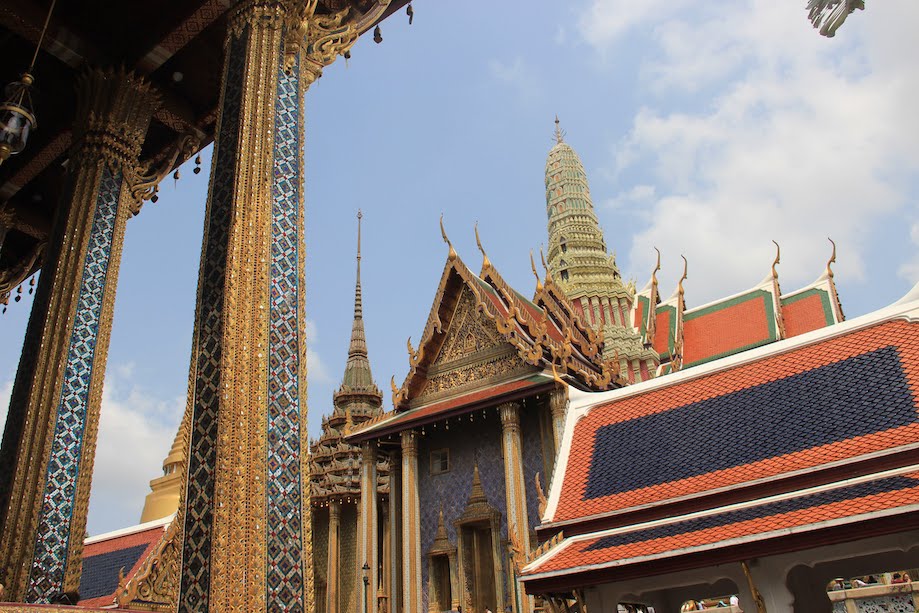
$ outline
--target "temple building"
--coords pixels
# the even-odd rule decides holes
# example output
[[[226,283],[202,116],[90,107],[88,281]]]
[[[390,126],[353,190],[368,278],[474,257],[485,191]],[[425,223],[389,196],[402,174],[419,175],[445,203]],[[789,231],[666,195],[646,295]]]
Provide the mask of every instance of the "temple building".
[[[888,585],[838,580],[919,566],[919,342],[919,285],[907,296],[885,309],[839,324],[818,329],[742,353],[726,356],[629,388],[594,394],[572,390],[557,469],[538,531],[542,544],[522,571],[526,592],[546,597],[550,612],[566,611],[575,601],[590,611],[614,611],[624,603],[639,603],[657,612],[680,610],[681,603],[735,593],[743,611],[914,611],[919,605],[919,583],[900,576]],[[828,595],[828,585],[840,587]]]
[[[358,223],[357,274],[354,307],[354,316],[346,366],[341,385],[333,396],[333,412],[322,419],[322,434],[310,447],[311,504],[313,508],[313,548],[316,595],[316,612],[321,613],[344,613],[358,610],[363,597],[361,593],[366,544],[371,536],[362,533],[361,515],[366,506],[362,502],[362,449],[344,441],[345,435],[368,420],[379,416],[382,412],[382,393],[373,381],[365,336],[360,275],[360,211]],[[382,512],[373,531],[381,531],[382,538],[372,540],[378,548],[375,558],[384,561],[389,551],[390,525],[386,513],[389,490],[389,462],[383,457],[375,467],[375,492],[369,497],[380,500]],[[390,565],[382,563],[367,570],[376,574],[381,600],[387,598]]]

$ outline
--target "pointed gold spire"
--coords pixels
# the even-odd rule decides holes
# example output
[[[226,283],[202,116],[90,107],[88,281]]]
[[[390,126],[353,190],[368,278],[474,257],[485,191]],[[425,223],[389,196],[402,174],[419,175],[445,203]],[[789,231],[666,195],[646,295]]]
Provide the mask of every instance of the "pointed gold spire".
[[[555,134],[554,134],[557,144],[560,144],[564,142],[564,134],[560,127],[560,121],[556,113],[555,120]]]
[[[474,468],[472,486],[469,499],[468,500],[468,505],[485,502],[487,501],[481,482],[477,459],[474,464]]]
[[[374,383],[370,366],[363,319],[362,289],[361,282],[361,229],[363,213],[359,210],[357,214],[357,227],[356,274],[354,308],[352,330],[348,352],[348,357],[344,374],[340,388],[332,398],[336,401],[341,397],[348,397],[357,394],[378,397],[382,400],[382,395]]]

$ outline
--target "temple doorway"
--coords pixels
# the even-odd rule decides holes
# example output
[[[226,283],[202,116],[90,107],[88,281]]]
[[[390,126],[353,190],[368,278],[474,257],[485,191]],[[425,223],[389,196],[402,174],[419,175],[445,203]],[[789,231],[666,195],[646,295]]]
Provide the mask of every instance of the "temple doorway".
[[[437,555],[431,557],[431,563],[432,581],[434,605],[431,610],[442,612],[452,610],[452,594],[450,572],[450,563],[448,555]]]
[[[482,613],[487,610],[498,611],[495,578],[494,551],[494,544],[491,526],[484,522],[480,524],[463,525],[462,529],[463,553],[463,561],[467,585],[471,613]]]

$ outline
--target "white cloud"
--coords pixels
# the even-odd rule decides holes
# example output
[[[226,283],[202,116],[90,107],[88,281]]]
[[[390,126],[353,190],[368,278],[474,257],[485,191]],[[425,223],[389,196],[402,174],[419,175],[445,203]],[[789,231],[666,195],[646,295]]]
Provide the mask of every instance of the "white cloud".
[[[0,417],[0,423],[5,424],[12,393],[13,381],[7,381],[0,384]]]
[[[686,4],[685,0],[644,0],[640,2],[629,0],[592,0],[588,9],[583,12],[579,25],[582,34],[589,43],[604,52],[632,28],[651,22],[677,10]]]
[[[911,224],[910,232],[910,236],[915,252],[911,259],[906,262],[899,268],[898,273],[901,277],[914,284],[919,283],[919,222],[915,222]]]
[[[604,206],[615,209],[631,204],[638,204],[650,201],[655,195],[656,191],[653,185],[640,184],[634,186],[627,190],[621,192],[612,198],[605,201]]]
[[[509,62],[504,62],[495,58],[489,61],[488,68],[492,77],[513,89],[521,97],[528,100],[537,96],[541,90],[540,82],[536,73],[524,60],[520,55]]]
[[[139,520],[145,497],[149,490],[149,481],[162,474],[162,462],[171,446],[185,407],[185,397],[164,398],[135,384],[132,379],[133,364],[109,365],[104,386],[88,523],[90,535],[136,524]]]
[[[305,323],[307,350],[307,359],[308,379],[310,383],[328,384],[333,381],[319,353],[315,348],[319,341],[318,331],[314,320],[307,319]]]
[[[651,48],[642,69],[648,89],[657,94],[634,118],[629,135],[616,147],[614,175],[621,182],[636,168],[656,177],[656,199],[636,215],[643,226],[634,237],[630,259],[634,270],[650,270],[653,254],[650,245],[660,246],[670,264],[664,277],[674,280],[679,273],[678,254],[686,253],[691,268],[687,291],[695,304],[754,284],[765,274],[773,258],[772,238],[782,244],[784,265],[779,269],[785,290],[810,281],[820,273],[829,251],[825,236],[832,236],[839,245],[839,271],[851,278],[864,277],[866,250],[874,232],[905,208],[907,184],[919,168],[914,142],[919,126],[913,103],[919,96],[919,78],[911,64],[919,54],[919,41],[909,30],[919,17],[919,5],[904,0],[874,5],[848,22],[833,41],[814,33],[800,4],[755,0],[719,5],[700,16],[696,5],[637,3],[595,0],[580,30],[600,53],[634,30],[651,31],[645,43]],[[681,95],[705,88],[707,104],[694,106]],[[907,275],[919,271],[904,264]]]

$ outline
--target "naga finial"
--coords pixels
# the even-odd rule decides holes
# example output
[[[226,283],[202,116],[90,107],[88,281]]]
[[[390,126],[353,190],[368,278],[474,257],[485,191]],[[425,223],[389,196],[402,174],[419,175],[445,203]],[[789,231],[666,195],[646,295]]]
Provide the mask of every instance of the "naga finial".
[[[560,123],[557,113],[555,119],[555,137],[557,144],[564,143],[564,134],[560,127]]]
[[[771,272],[773,279],[778,279],[778,274],[776,268],[777,265],[780,264],[780,247],[778,243],[774,240],[772,240],[776,247],[776,255],[773,263],[771,268]]]
[[[536,279],[537,287],[537,293],[543,289],[542,283],[538,274],[535,263],[533,251],[531,249],[530,254],[530,258],[531,268],[534,275]]]
[[[477,225],[478,227],[478,222],[476,222],[474,228],[475,237],[477,246],[483,256],[483,262],[482,266],[483,270],[491,266],[490,261],[482,245],[479,235]]]
[[[829,242],[832,244],[832,253],[830,258],[827,263],[826,268],[826,273],[829,278],[833,278],[834,274],[832,270],[831,265],[836,262],[836,244],[832,239],[828,237]]]
[[[683,281],[687,279],[688,266],[688,262],[686,258],[681,253],[681,257],[684,262],[684,268],[683,273],[678,283],[678,292],[681,297],[684,294]]]
[[[447,236],[444,226],[443,221],[443,212],[440,217],[440,228],[444,242],[449,246],[449,256],[448,256],[451,261],[457,259],[457,254],[451,242]]]

